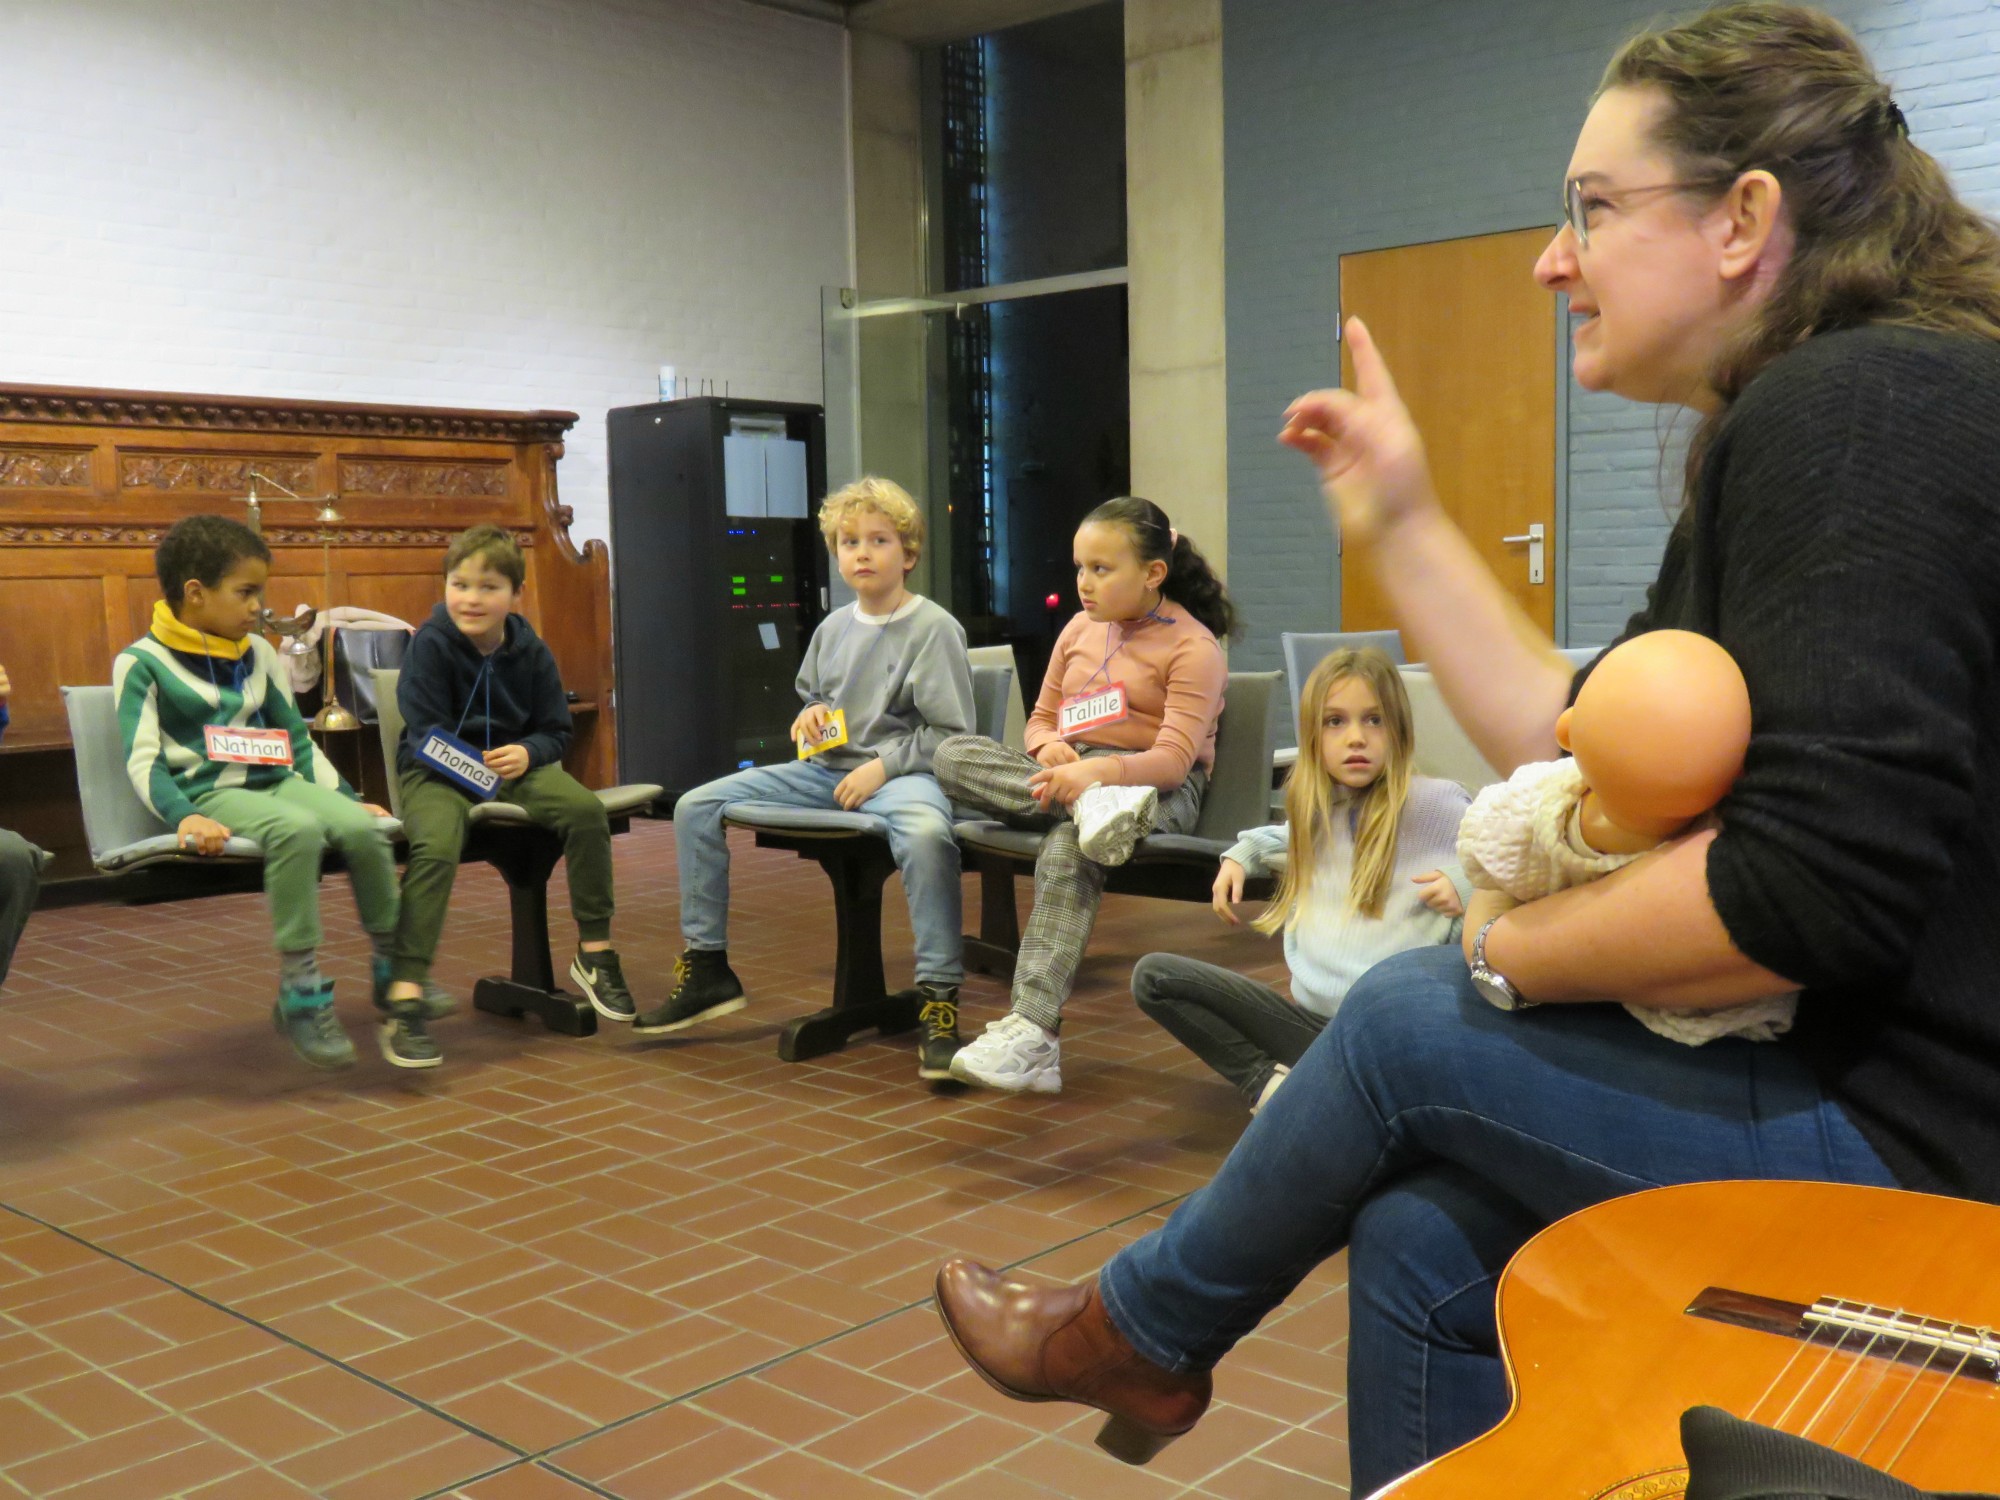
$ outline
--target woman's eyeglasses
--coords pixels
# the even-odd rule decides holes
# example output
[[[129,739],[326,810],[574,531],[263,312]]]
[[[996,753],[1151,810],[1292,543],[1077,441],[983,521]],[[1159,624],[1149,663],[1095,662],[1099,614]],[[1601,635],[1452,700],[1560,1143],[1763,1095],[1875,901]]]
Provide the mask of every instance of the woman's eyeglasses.
[[[1581,178],[1568,178],[1563,187],[1563,215],[1580,248],[1589,248],[1588,208],[1598,204],[1663,192],[1692,190],[1734,181],[1736,174],[1724,176],[1675,181],[1625,189],[1587,191]]]

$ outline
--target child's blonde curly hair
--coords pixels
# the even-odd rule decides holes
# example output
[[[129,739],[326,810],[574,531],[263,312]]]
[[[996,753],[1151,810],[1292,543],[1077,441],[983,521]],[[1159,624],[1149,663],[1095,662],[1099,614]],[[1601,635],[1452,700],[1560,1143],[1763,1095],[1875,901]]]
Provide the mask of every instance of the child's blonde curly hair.
[[[826,496],[820,511],[820,527],[830,552],[836,548],[841,526],[866,511],[873,511],[889,522],[896,532],[907,558],[913,563],[920,559],[926,537],[926,527],[922,513],[909,493],[893,481],[875,476],[865,476]]]

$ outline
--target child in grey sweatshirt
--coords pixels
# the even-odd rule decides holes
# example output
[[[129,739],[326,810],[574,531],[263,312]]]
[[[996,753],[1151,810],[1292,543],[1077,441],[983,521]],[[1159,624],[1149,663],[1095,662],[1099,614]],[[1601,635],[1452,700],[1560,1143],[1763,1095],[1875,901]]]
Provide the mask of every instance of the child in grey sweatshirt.
[[[796,683],[804,708],[792,726],[793,739],[809,748],[821,745],[836,726],[846,736],[797,760],[739,771],[686,793],[674,808],[684,949],[669,1000],[634,1023],[640,1034],[667,1033],[742,1008],[744,988],[726,958],[729,864],[724,815],[734,803],[856,811],[881,819],[909,901],[924,1032],[920,1045],[920,1077],[945,1077],[958,1042],[956,1003],[963,970],[960,859],[949,802],[931,772],[932,754],[945,738],[974,730],[971,673],[962,626],[936,603],[908,592],[903,580],[921,553],[925,533],[921,514],[906,493],[889,481],[867,478],[829,496],[821,509],[822,532],[856,601],[832,613],[812,635]]]

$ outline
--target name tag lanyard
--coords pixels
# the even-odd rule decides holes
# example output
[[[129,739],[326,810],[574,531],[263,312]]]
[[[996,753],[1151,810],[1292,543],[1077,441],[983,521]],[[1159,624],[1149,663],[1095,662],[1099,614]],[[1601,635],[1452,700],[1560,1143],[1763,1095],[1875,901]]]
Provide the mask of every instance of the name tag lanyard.
[[[239,697],[247,701],[247,688],[245,664],[249,654],[246,650],[244,656],[238,658],[233,674],[232,689],[239,693]],[[212,684],[218,695],[218,708],[222,707],[220,682],[216,675],[214,663],[215,658],[204,650],[203,656]],[[260,728],[269,728],[264,716],[262,699],[253,712],[255,725]],[[201,632],[201,638],[205,646],[206,634]]]
[[[1077,698],[1087,693],[1100,675],[1104,677],[1107,687],[1114,686],[1108,671],[1110,662],[1130,639],[1131,631],[1123,632],[1115,645],[1111,645],[1111,634],[1117,622],[1107,621],[1107,651],[1100,665],[1070,697]],[[1172,620],[1160,614],[1158,604],[1140,618],[1140,622],[1151,620],[1172,624]]]
[[[468,700],[453,731],[454,738],[460,736],[465,718],[469,715],[473,697],[484,683],[485,691],[484,706],[486,726],[485,748],[488,752],[492,749],[491,692],[491,679],[490,670],[493,657],[489,655],[483,658],[479,672],[468,694]]]
[[[1110,663],[1130,638],[1132,631],[1128,629],[1113,643],[1112,637],[1117,622],[1107,620],[1107,650],[1100,664],[1076,691],[1065,698],[1058,710],[1058,735],[1068,741],[1093,729],[1125,720],[1129,713],[1128,700],[1122,684],[1112,679],[1109,671]],[[1110,705],[1103,711],[1085,716],[1083,705],[1090,700],[1094,684],[1102,676],[1106,687],[1099,696],[1110,698]],[[1154,605],[1139,621],[1159,620],[1165,623],[1172,623],[1159,613],[1159,605]]]

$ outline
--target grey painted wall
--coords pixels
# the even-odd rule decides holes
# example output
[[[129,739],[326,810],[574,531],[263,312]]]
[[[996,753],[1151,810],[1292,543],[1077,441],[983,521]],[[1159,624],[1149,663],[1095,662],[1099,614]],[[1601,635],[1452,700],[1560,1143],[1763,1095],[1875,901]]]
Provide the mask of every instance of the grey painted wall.
[[[1560,178],[1600,69],[1618,42],[1662,13],[1641,0],[1225,0],[1224,49],[1231,587],[1250,624],[1231,660],[1241,669],[1279,667],[1278,633],[1338,627],[1338,569],[1328,524],[1307,464],[1273,442],[1283,408],[1299,392],[1338,380],[1336,267],[1341,254],[1555,222]],[[1654,573],[1669,522],[1666,496],[1677,496],[1680,447],[1690,416],[1581,392],[1567,378],[1567,592],[1557,630],[1572,645],[1606,641],[1637,605]],[[2000,205],[2000,4],[1993,0],[1836,0],[1825,7],[1853,24],[1896,90],[1917,140],[1947,165],[1964,195],[1990,212]]]

